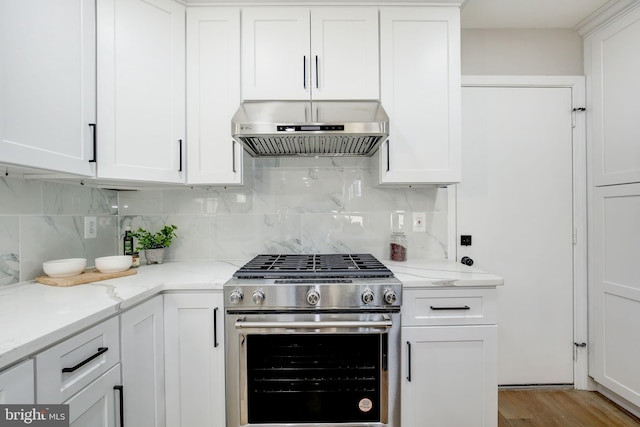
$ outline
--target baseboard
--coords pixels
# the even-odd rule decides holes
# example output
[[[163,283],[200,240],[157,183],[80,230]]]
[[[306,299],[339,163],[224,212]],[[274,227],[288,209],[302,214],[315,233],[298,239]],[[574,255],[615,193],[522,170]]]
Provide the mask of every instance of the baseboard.
[[[571,390],[575,388],[573,384],[517,384],[515,385],[499,385],[498,388],[500,390]]]
[[[599,384],[596,384],[596,391],[598,392],[625,410],[637,417],[640,418],[640,407],[623,398],[607,388]]]

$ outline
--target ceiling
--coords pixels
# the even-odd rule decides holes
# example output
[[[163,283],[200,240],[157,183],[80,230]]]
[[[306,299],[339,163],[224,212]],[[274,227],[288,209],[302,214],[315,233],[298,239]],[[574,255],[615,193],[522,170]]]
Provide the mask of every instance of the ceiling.
[[[461,19],[462,28],[473,29],[531,29],[535,28],[546,29],[573,29],[586,18],[604,6],[615,2],[618,0],[466,0],[462,6]]]

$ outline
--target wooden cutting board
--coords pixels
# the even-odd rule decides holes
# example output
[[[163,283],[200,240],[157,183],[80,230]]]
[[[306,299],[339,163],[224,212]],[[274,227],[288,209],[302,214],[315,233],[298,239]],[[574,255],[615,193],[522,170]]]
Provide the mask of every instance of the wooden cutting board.
[[[137,274],[137,270],[132,268],[128,270],[114,273],[102,273],[95,269],[89,269],[78,275],[66,277],[55,278],[47,276],[38,276],[35,280],[40,283],[48,285],[66,287],[89,283],[104,280],[121,277]]]

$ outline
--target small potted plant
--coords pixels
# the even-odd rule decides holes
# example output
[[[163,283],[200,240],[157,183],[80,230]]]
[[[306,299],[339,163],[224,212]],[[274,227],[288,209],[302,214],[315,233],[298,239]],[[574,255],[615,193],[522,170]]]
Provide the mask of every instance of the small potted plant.
[[[171,243],[173,238],[177,237],[175,230],[177,230],[177,226],[173,225],[165,225],[159,232],[153,233],[142,228],[139,228],[131,234],[137,239],[137,250],[140,251],[144,250],[147,264],[163,263],[165,250]]]

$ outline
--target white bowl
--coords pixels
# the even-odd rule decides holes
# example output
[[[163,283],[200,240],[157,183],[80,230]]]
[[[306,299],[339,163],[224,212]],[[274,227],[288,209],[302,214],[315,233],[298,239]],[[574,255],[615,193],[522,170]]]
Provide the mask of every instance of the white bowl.
[[[87,262],[86,258],[72,258],[70,259],[63,259],[47,261],[43,263],[43,270],[48,276],[56,278],[61,277],[66,277],[78,275],[84,271]]]
[[[120,256],[112,256],[100,257],[95,259],[95,266],[97,270],[103,273],[112,273],[124,271],[129,269],[132,263],[132,255],[122,255]]]

